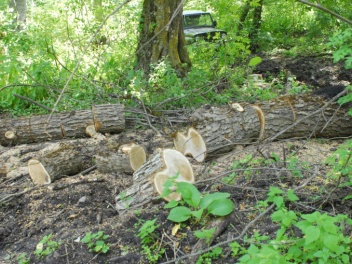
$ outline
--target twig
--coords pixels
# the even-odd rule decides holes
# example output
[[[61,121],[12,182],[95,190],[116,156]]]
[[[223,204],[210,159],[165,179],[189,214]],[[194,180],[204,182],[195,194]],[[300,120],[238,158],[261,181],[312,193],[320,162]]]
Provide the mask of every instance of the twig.
[[[80,174],[83,175],[87,174],[92,171],[96,169],[98,167],[95,165],[81,172]]]
[[[141,102],[144,110],[146,114],[145,116],[147,120],[149,125],[153,130],[157,132],[158,135],[161,135],[161,132],[154,127],[151,123],[149,116],[147,115],[147,111],[145,105],[143,101],[143,99],[140,99]]]
[[[40,186],[37,186],[30,188],[21,192],[13,193],[15,194],[10,194],[1,199],[0,200],[0,204],[6,202],[8,202],[14,198],[22,195],[26,193],[30,192],[39,188],[40,188]]]
[[[13,96],[18,98],[21,99],[25,100],[42,108],[50,112],[51,110],[52,112],[52,109],[44,105],[40,104],[40,103],[33,100],[29,98],[13,93]]]
[[[309,1],[303,0],[297,0],[295,1],[300,2],[307,5],[314,7],[323,11],[338,18],[343,21],[347,23],[348,24],[352,25],[352,21],[347,19],[332,11],[318,4],[310,3]]]

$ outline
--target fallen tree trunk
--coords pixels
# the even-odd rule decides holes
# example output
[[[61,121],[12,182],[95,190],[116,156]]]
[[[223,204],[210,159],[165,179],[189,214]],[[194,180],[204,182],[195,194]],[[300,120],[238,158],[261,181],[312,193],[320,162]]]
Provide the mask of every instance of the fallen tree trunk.
[[[123,131],[125,127],[124,109],[124,105],[109,104],[101,105],[93,106],[92,109],[72,111],[71,112],[58,114],[53,115],[49,122],[48,121],[49,115],[45,115],[28,117],[24,117],[13,119],[7,119],[0,123],[0,144],[4,146],[19,144],[39,142],[62,139],[63,138],[78,138],[85,137],[91,133],[85,130],[90,126],[94,125],[96,132],[103,133],[117,133]]]
[[[237,145],[243,145],[255,142],[260,142],[270,138],[283,131],[276,139],[322,137],[327,138],[352,136],[352,116],[348,115],[349,107],[341,107],[335,102],[327,106],[324,98],[307,94],[299,96],[285,96],[269,101],[254,105],[250,104],[234,104],[222,107],[218,107],[204,106],[197,110],[191,115],[190,120],[193,126],[203,138],[206,144],[206,157],[211,158],[219,154],[227,152],[231,150]],[[286,129],[294,124],[292,128]]]

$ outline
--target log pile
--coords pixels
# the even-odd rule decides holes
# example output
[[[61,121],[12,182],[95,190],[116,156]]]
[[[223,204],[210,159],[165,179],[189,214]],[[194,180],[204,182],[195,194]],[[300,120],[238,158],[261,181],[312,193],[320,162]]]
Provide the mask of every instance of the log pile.
[[[100,153],[92,147],[83,153],[80,147],[63,143],[57,143],[55,147],[39,156],[31,159],[28,163],[29,174],[35,184],[46,184],[65,176],[73,175],[79,173],[87,163],[93,165],[93,159],[98,170],[103,173],[120,173],[133,174],[133,184],[116,197],[116,208],[121,209],[140,204],[163,192],[165,182],[171,177],[176,177],[176,181],[194,182],[195,178],[191,165],[186,156],[191,156],[198,162],[202,162],[232,150],[237,144],[243,145],[263,142],[275,139],[294,138],[322,137],[327,138],[352,136],[352,118],[348,113],[349,107],[341,107],[335,102],[326,103],[324,97],[307,95],[295,96],[291,95],[258,104],[234,103],[219,107],[211,106],[204,106],[196,110],[190,117],[190,125],[186,131],[178,131],[173,134],[173,138],[175,149],[162,149],[154,154],[148,159],[144,148],[134,143],[123,144],[119,143],[107,153]],[[0,144],[7,145],[58,139],[65,137],[82,137],[88,135],[104,143],[107,138],[96,136],[100,133],[114,133],[123,131],[125,124],[122,105],[102,105],[91,108],[93,109],[55,115],[47,125],[47,116],[15,119],[5,121],[0,124]],[[173,192],[163,199],[169,200],[180,199],[179,194]]]

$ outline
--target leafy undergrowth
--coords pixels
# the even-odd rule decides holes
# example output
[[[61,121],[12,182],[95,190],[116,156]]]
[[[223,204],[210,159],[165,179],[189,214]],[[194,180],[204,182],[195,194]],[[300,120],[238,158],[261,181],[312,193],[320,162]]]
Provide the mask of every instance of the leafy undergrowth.
[[[93,172],[85,176],[68,177],[58,181],[54,191],[46,187],[35,188],[26,174],[11,180],[1,179],[2,199],[12,193],[26,192],[2,202],[0,214],[1,258],[6,263],[161,263],[177,261],[184,263],[191,263],[188,258],[199,239],[205,242],[205,250],[195,258],[197,263],[350,263],[351,255],[351,187],[351,141],[306,140],[302,141],[285,141],[257,146],[248,146],[242,150],[236,150],[218,159],[201,164],[192,163],[197,181],[194,189],[189,189],[189,195],[178,204],[171,205],[160,199],[142,206],[117,212],[113,206],[116,195],[132,183],[131,176],[120,174],[112,175]],[[1,159],[9,150],[14,167],[24,166],[29,157],[35,155],[35,145],[24,145],[2,150]],[[126,132],[124,139],[133,140],[140,144],[160,144],[161,140],[153,131]],[[209,227],[209,223],[222,218],[227,224],[216,238],[212,239],[216,226]],[[181,215],[174,208],[186,208]],[[76,179],[82,184],[72,184]]]

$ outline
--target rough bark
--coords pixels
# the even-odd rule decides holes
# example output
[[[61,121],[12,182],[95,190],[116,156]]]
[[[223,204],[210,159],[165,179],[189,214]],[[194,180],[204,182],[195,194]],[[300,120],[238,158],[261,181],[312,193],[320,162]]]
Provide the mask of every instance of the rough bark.
[[[178,74],[180,76],[184,76],[191,63],[187,52],[185,48],[185,38],[183,33],[182,18],[182,0],[144,0],[142,15],[141,19],[139,41],[136,54],[138,64],[137,68],[141,69],[148,75],[150,72],[150,66],[159,62],[160,60],[165,59],[169,61]]]
[[[133,144],[126,144],[121,146],[117,152],[113,153],[110,152],[97,155],[94,157],[97,168],[99,172],[106,173],[119,172],[123,172],[127,174],[131,174],[138,169],[145,163],[146,159],[146,154],[144,149],[140,146],[136,145],[132,143]]]
[[[47,184],[52,182],[65,176],[69,176],[74,175],[78,173],[82,170],[83,166],[84,154],[79,151],[79,146],[73,145],[74,144],[58,143],[60,144],[55,144],[44,151],[43,151],[41,155],[29,160],[28,164],[29,174],[35,184]]]
[[[245,21],[250,10],[250,1],[246,1],[244,4],[238,24],[237,29],[237,35],[240,35],[240,32],[243,28]]]
[[[218,154],[225,153],[233,149],[237,144],[242,145],[261,141],[267,139],[284,130],[294,123],[303,119],[315,111],[319,110],[327,102],[321,97],[314,97],[310,94],[299,96],[284,96],[277,99],[255,105],[242,104],[244,111],[237,111],[231,105],[223,107],[217,107],[205,106],[195,111],[190,118],[193,127],[202,135],[207,147],[207,158],[211,158]],[[279,136],[278,139],[303,137],[303,138],[314,137],[322,137],[326,138],[352,136],[352,117],[347,114],[349,107],[339,107],[338,103],[333,103],[320,112],[299,123]]]
[[[21,30],[26,23],[27,5],[27,0],[10,0],[9,6],[13,8],[14,8],[15,12],[17,13],[15,21],[18,24],[17,27],[18,30]]]
[[[177,181],[181,181],[194,182],[194,178],[193,171],[189,162],[181,153],[175,150],[165,149],[157,153],[153,156],[141,167],[133,174],[133,185],[122,192],[116,197],[116,208],[120,210],[149,201],[162,193],[163,185],[167,178],[178,175]],[[179,195],[175,193],[171,193],[170,195],[163,198],[166,200],[179,199]]]
[[[48,124],[47,121],[49,116],[47,115],[24,117],[13,119],[7,119],[0,123],[0,144],[6,146],[19,144],[39,142],[62,139],[63,138],[79,138],[87,136],[86,129],[89,125],[94,125],[96,132],[105,133],[115,133],[123,131],[125,127],[124,109],[123,105],[112,105],[101,105],[93,106],[92,109],[86,110],[72,111],[68,113],[64,113],[53,115]]]
[[[258,51],[259,47],[258,39],[257,39],[260,29],[262,21],[262,14],[263,4],[263,0],[260,0],[258,4],[259,5],[255,7],[253,13],[253,20],[252,29],[249,35],[250,40],[251,38],[250,50],[254,53],[256,53]]]

